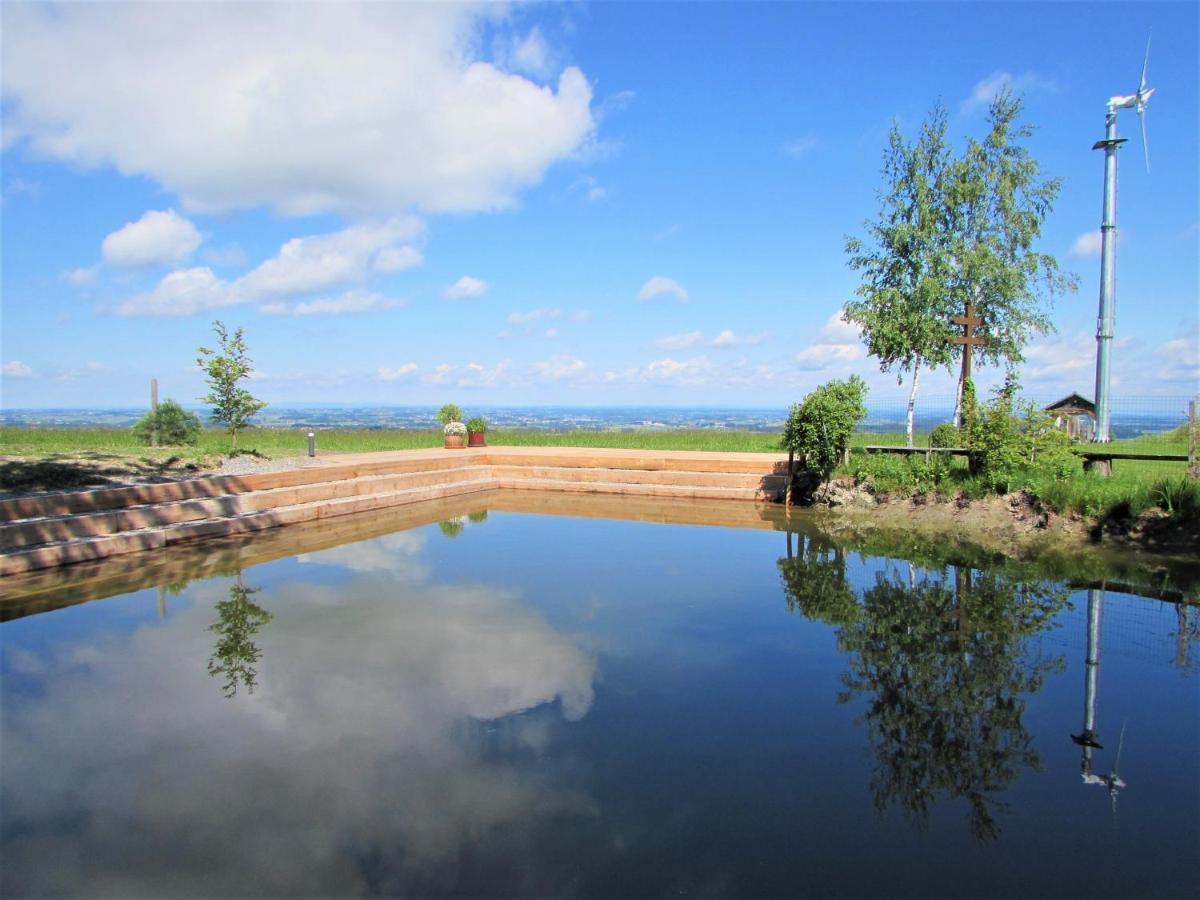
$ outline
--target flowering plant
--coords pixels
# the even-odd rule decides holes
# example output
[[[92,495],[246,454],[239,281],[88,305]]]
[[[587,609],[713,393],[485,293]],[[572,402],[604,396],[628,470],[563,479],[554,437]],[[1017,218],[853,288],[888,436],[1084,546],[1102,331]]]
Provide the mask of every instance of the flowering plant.
[[[445,437],[454,435],[461,436],[466,436],[467,432],[467,427],[461,422],[453,421],[446,424],[443,429]]]

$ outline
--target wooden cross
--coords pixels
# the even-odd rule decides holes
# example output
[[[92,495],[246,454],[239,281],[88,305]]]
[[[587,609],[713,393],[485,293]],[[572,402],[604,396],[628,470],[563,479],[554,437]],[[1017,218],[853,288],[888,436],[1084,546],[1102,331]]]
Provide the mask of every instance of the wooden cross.
[[[951,317],[952,323],[964,326],[964,334],[960,336],[955,336],[950,339],[952,343],[964,345],[962,366],[963,382],[971,378],[971,370],[972,350],[973,346],[984,346],[988,343],[987,339],[974,333],[974,328],[982,324],[982,319],[975,314],[972,304],[969,300],[966,304],[965,315]]]

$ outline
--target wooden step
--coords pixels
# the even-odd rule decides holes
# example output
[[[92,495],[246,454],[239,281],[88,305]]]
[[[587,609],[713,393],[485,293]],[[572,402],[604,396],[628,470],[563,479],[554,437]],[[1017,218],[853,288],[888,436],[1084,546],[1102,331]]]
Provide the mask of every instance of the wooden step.
[[[494,465],[490,467],[494,477],[502,480],[527,479],[580,482],[600,482],[642,484],[660,484],[702,487],[731,487],[782,491],[784,484],[784,475],[749,474],[733,472],[683,471],[667,469],[628,469],[571,467],[540,465]]]
[[[513,479],[498,478],[494,481],[496,487],[503,490],[528,491],[557,491],[567,493],[590,493],[685,499],[730,499],[766,502],[776,499],[777,492],[745,487],[731,487],[592,481],[573,482],[550,479],[517,478]]]

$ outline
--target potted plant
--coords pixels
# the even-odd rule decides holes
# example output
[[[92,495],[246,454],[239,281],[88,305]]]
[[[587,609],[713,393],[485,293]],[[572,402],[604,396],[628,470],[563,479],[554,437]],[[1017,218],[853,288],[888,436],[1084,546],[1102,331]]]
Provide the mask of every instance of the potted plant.
[[[468,435],[468,445],[472,447],[479,447],[486,446],[485,436],[487,428],[486,421],[482,418],[477,416],[470,419],[466,424]]]
[[[464,449],[467,436],[467,428],[463,423],[456,421],[451,421],[444,425],[443,431],[444,435],[444,447],[447,449]]]

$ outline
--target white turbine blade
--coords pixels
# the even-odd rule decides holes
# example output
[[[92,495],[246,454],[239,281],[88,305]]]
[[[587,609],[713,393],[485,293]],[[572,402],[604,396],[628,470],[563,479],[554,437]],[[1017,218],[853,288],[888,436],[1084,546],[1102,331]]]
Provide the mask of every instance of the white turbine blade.
[[[1147,45],[1138,93],[1141,94],[1146,89],[1146,80],[1150,47],[1152,35],[1152,30],[1148,37]]]
[[[1138,109],[1139,121],[1141,126],[1141,130],[1143,142],[1144,156],[1147,173],[1150,174],[1150,162],[1148,150],[1148,142],[1145,121],[1145,105],[1141,104]]]

